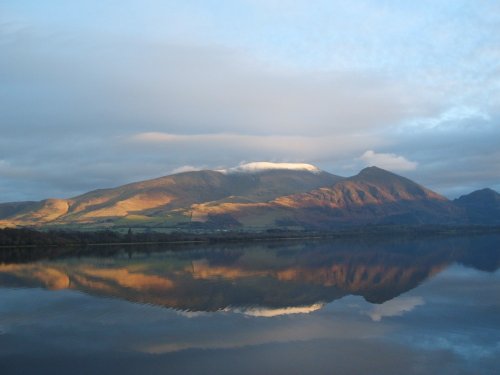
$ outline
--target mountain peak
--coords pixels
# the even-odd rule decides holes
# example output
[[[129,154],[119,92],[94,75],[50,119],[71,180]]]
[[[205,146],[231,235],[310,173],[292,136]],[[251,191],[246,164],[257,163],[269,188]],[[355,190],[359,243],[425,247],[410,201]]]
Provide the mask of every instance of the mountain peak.
[[[484,189],[477,190],[465,195],[460,196],[456,201],[460,203],[464,203],[473,202],[477,205],[480,201],[484,204],[488,204],[500,201],[500,194],[494,190],[490,188],[482,188]]]
[[[408,180],[403,177],[391,172],[376,166],[371,166],[363,169],[355,176],[351,177],[354,179],[360,179],[374,181],[380,181],[384,180],[384,181],[397,179],[398,180]]]
[[[409,200],[420,199],[433,199],[442,201],[446,201],[446,198],[422,186],[407,178],[381,168],[375,166],[371,166],[360,171],[358,175],[348,178],[347,181],[352,181],[358,183],[374,185],[379,189],[384,189],[391,195],[393,195],[399,198],[404,197]]]
[[[272,170],[283,170],[304,171],[314,173],[316,174],[321,172],[321,170],[315,166],[310,164],[302,163],[285,163],[263,162],[250,162],[252,163],[241,164],[235,167],[224,169],[217,170],[217,171],[225,174],[238,173],[257,173]]]
[[[472,194],[480,194],[485,195],[496,196],[500,194],[496,191],[490,188],[484,188],[482,189],[481,189],[471,193]]]
[[[378,174],[390,174],[392,175],[395,174],[379,167],[375,166],[371,166],[363,169],[357,174],[359,175]]]
[[[465,195],[463,195],[454,201],[455,203],[465,209],[470,222],[482,224],[500,224],[500,194],[494,190],[489,188],[484,188]]]

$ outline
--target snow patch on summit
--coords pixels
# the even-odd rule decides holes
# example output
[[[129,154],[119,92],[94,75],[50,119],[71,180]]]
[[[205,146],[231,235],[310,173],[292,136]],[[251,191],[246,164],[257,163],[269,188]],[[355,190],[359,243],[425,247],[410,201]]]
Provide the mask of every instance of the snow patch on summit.
[[[253,162],[251,163],[241,164],[238,166],[226,169],[221,169],[216,171],[226,174],[235,173],[256,173],[264,171],[273,170],[288,170],[305,171],[317,174],[318,173],[322,173],[320,169],[313,165],[304,163],[284,163],[262,162]]]

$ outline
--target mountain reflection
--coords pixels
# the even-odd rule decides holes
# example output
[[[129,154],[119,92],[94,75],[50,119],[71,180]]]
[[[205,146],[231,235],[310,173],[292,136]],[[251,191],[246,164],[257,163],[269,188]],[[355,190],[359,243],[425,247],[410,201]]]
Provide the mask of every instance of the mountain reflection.
[[[348,295],[359,295],[373,303],[383,303],[413,288],[455,262],[486,271],[494,271],[500,267],[500,254],[498,236],[487,237],[443,239],[377,241],[332,241],[247,245],[207,246],[183,250],[146,252],[142,249],[121,251],[109,257],[91,256],[20,263],[5,262],[0,265],[0,287],[40,287],[53,290],[72,289],[95,295],[118,298],[134,302],[162,306],[179,310],[194,312],[229,310],[256,316],[270,316],[310,312],[321,308],[324,304]]]

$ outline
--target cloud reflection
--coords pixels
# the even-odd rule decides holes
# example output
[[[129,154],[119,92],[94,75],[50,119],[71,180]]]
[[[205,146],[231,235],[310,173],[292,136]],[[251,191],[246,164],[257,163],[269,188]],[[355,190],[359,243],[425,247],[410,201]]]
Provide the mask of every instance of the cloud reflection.
[[[385,317],[401,316],[406,313],[412,311],[415,307],[426,304],[422,297],[399,297],[388,301],[387,301],[379,305],[375,305],[371,311],[367,313],[373,321],[379,322]]]

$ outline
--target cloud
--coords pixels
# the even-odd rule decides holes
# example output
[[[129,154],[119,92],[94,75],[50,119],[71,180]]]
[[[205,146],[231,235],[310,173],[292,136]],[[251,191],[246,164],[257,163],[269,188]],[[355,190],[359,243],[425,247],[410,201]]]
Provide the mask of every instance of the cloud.
[[[386,145],[386,141],[376,135],[366,134],[345,134],[322,136],[311,135],[307,136],[279,135],[253,135],[222,133],[202,134],[177,134],[157,132],[145,132],[122,138],[119,147],[127,152],[149,160],[149,166],[153,160],[160,166],[171,164],[175,159],[176,163],[171,169],[175,168],[179,165],[199,165],[200,159],[205,162],[203,166],[208,169],[226,169],[242,163],[262,161],[274,163],[302,163],[313,164],[323,170],[338,173],[345,160],[353,161],[351,155],[355,153],[360,153],[370,147],[381,147]]]
[[[61,135],[91,130],[101,133],[115,133],[147,127],[156,131],[175,133],[222,133],[304,135],[313,133],[319,135],[342,131],[348,133],[388,126],[404,119],[410,114],[428,116],[435,112],[435,106],[418,87],[409,88],[405,83],[381,74],[350,71],[310,72],[269,69],[257,59],[237,49],[214,44],[205,46],[116,39],[109,37],[100,41],[83,39],[67,41],[57,37],[46,37],[33,33],[13,42],[1,44],[7,57],[0,62],[0,80],[8,88],[29,86],[31,90],[11,90],[0,117],[3,124],[16,124],[17,130],[13,127],[6,129],[8,134],[18,134],[28,129],[39,135],[41,129]],[[22,110],[27,104],[30,108],[29,114]]]
[[[149,7],[126,4],[121,9],[90,0],[82,4],[66,3],[57,9],[19,2],[3,5],[0,14],[0,132],[0,159],[9,165],[0,166],[2,200],[39,199],[49,196],[70,196],[90,190],[162,175],[181,166],[231,167],[242,161],[302,162],[314,164],[327,171],[347,175],[356,173],[361,164],[368,162],[408,174],[435,189],[464,192],[471,187],[499,186],[498,157],[491,142],[499,140],[498,119],[500,55],[497,5],[426,1],[426,6],[388,2],[383,4],[321,1],[313,8],[305,1],[248,1],[223,4],[217,12],[202,2],[149,3]],[[362,17],[362,27],[352,21]],[[367,150],[379,151],[361,156]]]
[[[428,130],[439,130],[443,131],[456,130],[458,124],[463,130],[467,130],[467,128],[478,122],[473,120],[483,120],[483,123],[487,122],[491,119],[490,115],[477,108],[464,106],[450,108],[441,113],[436,116],[427,118],[416,118],[409,121],[406,125],[409,129],[418,132]]]
[[[415,170],[418,164],[417,162],[409,161],[405,157],[390,153],[377,153],[371,150],[368,150],[359,158],[363,161],[369,166],[376,166],[387,169],[393,171],[408,171]]]
[[[321,172],[321,170],[313,165],[304,163],[282,163],[260,162],[253,162],[249,163],[243,163],[236,167],[225,169],[217,170],[225,174],[232,173],[252,173],[267,170],[284,170],[282,169],[291,170],[295,170],[306,171],[317,174]]]
[[[401,316],[405,313],[412,311],[416,307],[425,304],[425,303],[422,297],[400,297],[386,302],[380,305],[375,305],[371,312],[367,313],[373,321],[381,321],[385,317]]]
[[[276,161],[289,161],[294,162],[302,160],[311,160],[337,156],[357,150],[361,150],[368,145],[383,145],[384,141],[378,136],[369,134],[359,135],[353,134],[331,135],[326,136],[308,135],[301,136],[295,135],[254,135],[227,133],[197,134],[176,134],[160,132],[143,132],[122,139],[123,146],[145,150],[176,150],[181,148],[185,151],[194,150],[207,153],[215,152],[220,155],[228,153],[233,157],[228,166],[234,166],[236,160],[251,160],[260,159]]]
[[[203,169],[203,168],[191,166],[192,165],[186,165],[173,169],[171,172],[171,174],[183,173],[184,172],[198,171]]]
[[[445,124],[441,124],[434,128],[421,127],[410,129],[404,126],[404,131],[400,131],[395,141],[391,143],[390,152],[404,155],[411,160],[419,161],[418,168],[412,171],[408,171],[405,175],[434,190],[451,198],[457,197],[477,189],[489,187],[500,191],[500,152],[498,148],[498,144],[500,137],[500,114],[491,113],[488,119],[477,117],[450,121]]]

